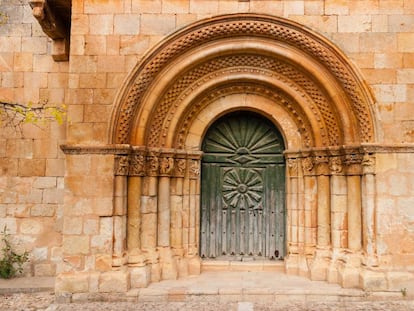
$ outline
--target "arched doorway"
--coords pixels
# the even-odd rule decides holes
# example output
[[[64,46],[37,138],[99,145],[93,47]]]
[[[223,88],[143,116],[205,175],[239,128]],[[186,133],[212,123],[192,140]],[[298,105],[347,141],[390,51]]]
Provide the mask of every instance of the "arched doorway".
[[[375,263],[375,156],[370,146],[377,138],[374,100],[362,77],[343,53],[329,40],[294,22],[278,17],[254,14],[232,14],[206,19],[183,28],[162,41],[132,70],[116,101],[111,124],[110,143],[127,149],[115,153],[115,197],[123,199],[114,200],[114,209],[128,226],[124,231],[117,229],[127,239],[127,248],[120,242],[114,246],[113,258],[124,260],[128,251],[128,265],[146,264],[151,268],[151,280],[174,278],[200,269],[200,244],[205,257],[223,255],[223,243],[206,244],[200,235],[202,204],[200,197],[217,199],[215,191],[204,185],[200,174],[203,151],[209,154],[208,131],[221,116],[238,111],[254,111],[277,125],[284,137],[283,155],[286,160],[286,176],[280,179],[286,183],[286,241],[267,251],[265,256],[284,257],[285,271],[308,276],[316,280],[327,280],[354,286],[358,286],[361,253],[368,264]],[[247,172],[240,162],[221,170],[220,175],[208,170],[203,173],[230,179]],[[248,255],[250,241],[239,237],[239,246],[235,241],[224,248],[226,254],[240,254],[240,240],[246,241]],[[233,156],[246,157],[233,149]],[[260,249],[252,250],[252,256],[259,255]],[[217,234],[216,230],[205,230],[206,234]],[[255,175],[262,167],[250,169]],[[247,189],[240,186],[239,193]]]
[[[285,254],[285,166],[283,154],[284,145],[282,137],[274,125],[268,119],[251,112],[241,111],[226,115],[217,120],[208,130],[203,141],[203,149],[201,184],[200,254],[201,258],[225,258],[230,260],[261,259],[282,259]]]

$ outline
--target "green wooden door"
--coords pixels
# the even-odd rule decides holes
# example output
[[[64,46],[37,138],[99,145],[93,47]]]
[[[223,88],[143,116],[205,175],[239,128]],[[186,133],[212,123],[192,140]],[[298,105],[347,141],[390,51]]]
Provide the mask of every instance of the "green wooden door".
[[[283,155],[283,140],[275,126],[265,118],[250,112],[237,112],[221,118],[212,125],[206,134],[203,144],[203,151],[201,201],[200,254],[202,258],[213,258],[225,256],[237,259],[241,257],[280,259],[285,256],[285,167]]]

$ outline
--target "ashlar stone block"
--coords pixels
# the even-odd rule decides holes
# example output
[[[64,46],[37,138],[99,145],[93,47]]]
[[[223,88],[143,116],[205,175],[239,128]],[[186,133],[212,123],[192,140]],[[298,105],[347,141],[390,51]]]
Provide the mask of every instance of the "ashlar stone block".
[[[100,275],[99,282],[99,292],[107,292],[111,293],[116,292],[127,292],[130,288],[130,275],[129,271],[108,271],[110,272],[105,272]]]
[[[360,279],[360,288],[361,286],[364,290],[373,291],[385,291],[387,288],[387,280],[385,274],[381,272],[377,272],[368,270],[363,270],[360,274],[359,281]]]
[[[142,267],[134,267],[130,269],[130,280],[131,288],[144,288],[148,286],[150,282],[151,276],[151,270],[150,266],[144,266]]]
[[[89,288],[89,282],[88,278],[89,278],[87,273],[61,273],[56,277],[55,284],[55,291],[57,294],[62,293],[78,293],[87,292]]]

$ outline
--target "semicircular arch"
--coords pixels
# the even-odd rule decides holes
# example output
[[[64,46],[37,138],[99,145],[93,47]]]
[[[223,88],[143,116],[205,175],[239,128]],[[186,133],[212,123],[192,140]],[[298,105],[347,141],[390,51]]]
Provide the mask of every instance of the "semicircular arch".
[[[376,132],[374,113],[374,100],[358,72],[341,52],[328,40],[296,23],[281,18],[255,14],[235,14],[220,16],[195,23],[171,35],[149,52],[145,58],[133,69],[125,85],[118,95],[112,117],[110,136],[111,143],[158,146],[164,147],[162,135],[152,134],[156,131],[172,132],[181,130],[176,126],[171,128],[171,119],[176,123],[183,118],[177,111],[183,113],[195,105],[189,98],[196,98],[191,93],[198,88],[197,84],[208,83],[210,76],[221,70],[246,70],[263,69],[271,60],[284,68],[279,76],[281,82],[283,77],[290,81],[297,81],[287,94],[292,98],[309,96],[311,100],[295,100],[303,111],[310,110],[309,102],[320,103],[314,113],[305,113],[305,117],[312,128],[314,146],[323,145],[327,146],[376,141]],[[322,143],[317,142],[323,140],[321,136],[324,131],[331,133],[337,132],[338,139],[329,139]],[[216,78],[210,79],[218,88],[227,82],[221,82]],[[250,82],[260,82],[259,74],[250,78]],[[219,71],[215,69],[221,61],[222,66]],[[247,63],[242,61],[236,62],[242,58],[249,59]],[[320,130],[320,124],[325,125],[324,129]],[[317,126],[313,120],[319,120]],[[162,137],[154,140],[150,137]],[[241,79],[234,79],[235,84]],[[300,94],[302,89],[306,95]],[[169,102],[169,106],[162,103]]]

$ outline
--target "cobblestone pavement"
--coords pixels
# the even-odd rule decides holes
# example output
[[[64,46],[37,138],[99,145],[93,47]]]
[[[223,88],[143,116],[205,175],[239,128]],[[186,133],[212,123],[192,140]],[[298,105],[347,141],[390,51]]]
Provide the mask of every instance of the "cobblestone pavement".
[[[0,311],[76,311],[80,310],[85,311],[113,311],[126,310],[177,311],[259,311],[280,311],[285,310],[294,311],[298,310],[315,311],[376,311],[407,311],[414,310],[414,300],[380,301],[350,301],[344,302],[304,301],[289,301],[264,303],[258,302],[221,302],[201,299],[196,301],[182,302],[94,302],[59,304],[54,304],[54,295],[50,292],[43,292],[39,293],[30,293],[8,294],[0,295]]]

